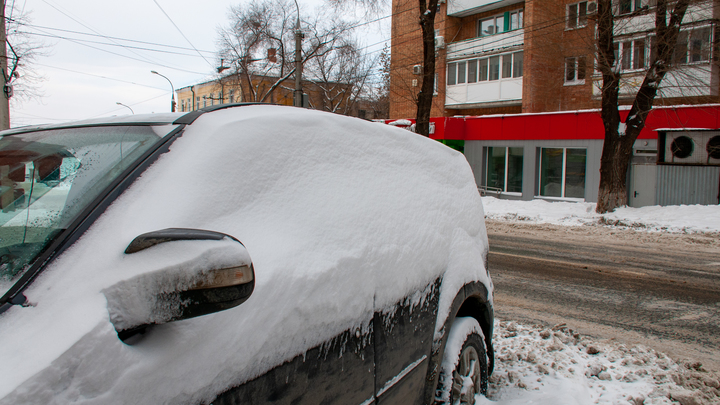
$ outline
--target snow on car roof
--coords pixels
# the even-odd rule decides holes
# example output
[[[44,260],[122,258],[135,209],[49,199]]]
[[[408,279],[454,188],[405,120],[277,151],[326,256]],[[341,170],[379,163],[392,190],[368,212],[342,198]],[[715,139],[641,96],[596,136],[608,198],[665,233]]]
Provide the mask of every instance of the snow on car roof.
[[[186,113],[160,113],[156,114],[149,114],[127,115],[98,118],[91,119],[58,124],[53,124],[29,126],[14,128],[0,132],[0,136],[44,130],[48,130],[69,128],[102,125],[165,125],[170,124],[182,116],[186,115]]]
[[[225,388],[242,383],[349,330],[366,329],[374,311],[390,311],[400,299],[417,304],[427,297],[421,293],[443,273],[439,319],[444,322],[455,294],[466,282],[480,280],[493,290],[483,264],[487,250],[482,204],[470,167],[463,155],[432,140],[402,129],[323,112],[276,106],[243,106],[203,114],[105,212],[72,247],[55,260],[25,293],[32,306],[11,308],[0,317],[0,357],[6,366],[0,369],[0,403],[207,403]],[[237,308],[157,327],[134,347],[122,344],[108,319],[107,304],[101,290],[138,274],[167,266],[180,259],[161,260],[154,256],[170,248],[149,249],[132,255],[122,254],[129,242],[142,233],[173,227],[204,229],[228,234],[242,241],[254,262],[256,282],[252,296]]]

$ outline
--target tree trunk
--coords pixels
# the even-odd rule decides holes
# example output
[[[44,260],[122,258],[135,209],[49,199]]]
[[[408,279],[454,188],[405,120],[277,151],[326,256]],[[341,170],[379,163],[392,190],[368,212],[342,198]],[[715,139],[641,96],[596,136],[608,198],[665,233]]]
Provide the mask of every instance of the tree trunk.
[[[601,115],[603,120],[605,135],[601,160],[600,179],[596,212],[607,213],[628,203],[627,176],[634,143],[645,126],[646,118],[652,109],[660,84],[670,68],[670,63],[678,36],[682,20],[691,0],[677,0],[668,24],[667,17],[667,0],[658,0],[656,10],[656,32],[655,57],[650,61],[650,65],[630,110],[624,126],[621,123],[618,105],[620,77],[620,69],[619,62],[615,60],[614,39],[614,17],[612,13],[612,0],[599,0],[598,5],[597,55],[598,69],[602,73],[603,79],[601,102]]]
[[[433,98],[435,69],[435,26],[434,21],[438,6],[438,0],[419,0],[420,17],[419,22],[421,27],[423,44],[423,71],[421,89],[417,99],[416,132],[425,136],[429,136],[429,131],[430,117]]]

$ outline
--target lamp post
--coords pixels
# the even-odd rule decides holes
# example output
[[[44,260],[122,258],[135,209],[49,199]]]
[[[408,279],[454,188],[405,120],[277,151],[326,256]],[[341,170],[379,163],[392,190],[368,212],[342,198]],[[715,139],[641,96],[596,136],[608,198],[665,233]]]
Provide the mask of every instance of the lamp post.
[[[116,104],[127,108],[130,110],[133,115],[134,115],[134,112],[131,107],[120,102],[116,102]]]
[[[300,12],[297,0],[295,1],[298,13],[295,34],[295,63],[296,67],[295,78],[294,105],[301,108],[303,105],[303,95],[301,79],[302,81],[302,65],[301,46],[303,35],[300,29]]]
[[[171,105],[171,112],[175,112],[175,104],[174,91],[174,87],[171,81],[165,76],[153,70],[151,73],[154,74],[158,75],[164,78],[170,83],[171,87],[172,94]]]

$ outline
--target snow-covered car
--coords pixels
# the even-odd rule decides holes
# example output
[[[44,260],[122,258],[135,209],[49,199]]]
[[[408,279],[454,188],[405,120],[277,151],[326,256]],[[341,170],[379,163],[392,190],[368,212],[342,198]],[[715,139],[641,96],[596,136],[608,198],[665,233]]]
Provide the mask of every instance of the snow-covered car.
[[[388,404],[473,403],[475,393],[484,391],[492,365],[492,285],[486,263],[488,249],[483,209],[471,170],[463,155],[427,138],[391,126],[304,109],[264,105],[230,105],[188,113],[119,117],[53,126],[15,129],[0,133],[0,365],[0,404],[218,404],[259,403],[294,404]]]

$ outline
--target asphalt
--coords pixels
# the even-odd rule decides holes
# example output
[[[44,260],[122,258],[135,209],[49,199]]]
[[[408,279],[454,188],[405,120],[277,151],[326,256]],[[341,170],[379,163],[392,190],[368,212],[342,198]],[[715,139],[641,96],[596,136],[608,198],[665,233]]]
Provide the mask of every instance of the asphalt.
[[[567,227],[487,221],[490,246],[489,265],[495,288],[496,315],[498,319],[547,324],[565,323],[583,333],[603,339],[614,339],[629,344],[642,344],[664,352],[681,361],[700,361],[709,369],[720,372],[720,234],[683,235],[652,234],[643,231],[611,229],[597,226]]]

